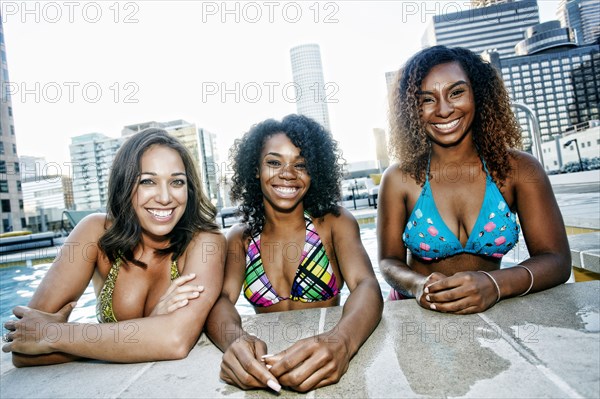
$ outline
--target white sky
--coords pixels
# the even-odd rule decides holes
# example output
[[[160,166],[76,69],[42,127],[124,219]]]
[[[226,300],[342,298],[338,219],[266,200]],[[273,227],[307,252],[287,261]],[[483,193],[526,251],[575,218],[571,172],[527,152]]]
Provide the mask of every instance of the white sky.
[[[68,162],[70,137],[92,132],[118,137],[123,126],[153,120],[162,122],[177,119],[184,119],[217,134],[220,160],[225,161],[229,145],[253,124],[270,117],[279,118],[296,111],[292,90],[285,92],[284,86],[293,82],[289,49],[299,44],[316,43],[320,44],[325,82],[339,90],[330,92],[329,114],[333,135],[339,141],[347,162],[375,159],[372,128],[388,128],[385,72],[397,69],[421,47],[421,38],[431,15],[468,8],[469,1],[296,1],[227,2],[228,15],[223,1],[83,1],[25,2],[2,0],[0,4],[3,21],[19,155],[43,156],[50,162]],[[541,22],[554,19],[558,0],[538,0]],[[223,99],[223,89],[230,91]]]

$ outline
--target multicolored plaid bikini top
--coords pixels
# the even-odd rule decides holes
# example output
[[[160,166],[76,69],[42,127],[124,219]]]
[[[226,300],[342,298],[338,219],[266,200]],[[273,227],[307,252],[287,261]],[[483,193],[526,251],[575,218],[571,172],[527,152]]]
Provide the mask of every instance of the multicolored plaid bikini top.
[[[334,297],[339,293],[336,278],[320,238],[315,229],[310,216],[306,212],[304,216],[306,225],[306,236],[299,266],[296,272],[289,297],[283,297],[278,295],[273,288],[264,270],[260,250],[260,232],[251,238],[246,255],[246,270],[243,288],[245,297],[254,307],[267,307],[275,304],[283,300],[290,299],[295,301],[308,302],[324,301]]]

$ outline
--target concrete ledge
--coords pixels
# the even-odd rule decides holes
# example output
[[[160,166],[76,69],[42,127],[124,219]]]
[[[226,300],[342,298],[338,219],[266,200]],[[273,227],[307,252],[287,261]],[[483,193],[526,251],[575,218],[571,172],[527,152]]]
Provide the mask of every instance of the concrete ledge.
[[[593,233],[579,234],[568,237],[570,246],[573,266],[588,270],[596,273],[600,273],[600,232],[595,232]]]
[[[502,301],[484,313],[462,316],[443,314],[423,309],[413,300],[386,302],[381,323],[350,363],[348,371],[338,384],[319,389],[306,395],[284,390],[280,397],[343,398],[466,397],[510,398],[541,397],[555,398],[574,397],[600,397],[600,281],[583,283],[567,284],[543,292]],[[125,398],[212,398],[216,397],[243,398],[276,397],[267,390],[243,391],[218,380],[222,353],[203,335],[188,357],[182,360],[123,365],[91,361],[81,361],[60,365],[16,370],[10,363],[10,355],[1,353],[0,398],[71,398],[96,397]],[[341,307],[243,316],[244,327],[265,341],[270,352],[278,352],[298,340],[330,329],[341,317]],[[329,339],[337,339],[334,331]]]

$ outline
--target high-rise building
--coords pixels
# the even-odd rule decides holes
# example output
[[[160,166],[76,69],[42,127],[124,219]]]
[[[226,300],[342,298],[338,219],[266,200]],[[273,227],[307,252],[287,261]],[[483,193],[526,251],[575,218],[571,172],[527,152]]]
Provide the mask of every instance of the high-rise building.
[[[539,23],[539,12],[536,0],[522,0],[511,2],[493,2],[496,4],[450,13],[436,15],[427,27],[422,39],[422,47],[430,47],[436,45],[445,45],[451,47],[464,47],[478,53],[490,50],[496,51],[502,57],[515,56],[515,45],[525,38],[526,29]],[[483,4],[492,2],[478,2]]]
[[[522,55],[504,58],[495,57],[496,61],[495,66],[501,70],[502,76],[512,101],[523,104],[531,108],[536,115],[540,125],[542,142],[549,141],[562,134],[573,130],[576,125],[590,121],[600,119],[600,45],[575,46],[573,34],[569,35],[570,29],[561,28],[558,21],[551,21],[529,29],[527,38],[517,46]],[[531,137],[529,123],[524,112],[517,109],[516,114],[524,133],[524,146],[527,150],[531,145]]]
[[[19,168],[12,103],[9,88],[9,79],[3,28],[2,23],[2,18],[0,18],[0,157],[0,207],[1,216],[0,233],[23,229],[26,224],[23,207],[22,189]]]
[[[320,51],[318,44],[305,44],[294,47],[290,50],[293,78],[297,90],[296,97],[296,104],[298,114],[306,115],[320,123],[328,130],[330,130],[330,126],[327,103],[327,87],[324,80]]]
[[[600,1],[596,0],[561,0],[556,13],[558,19],[564,27],[569,27],[573,29],[577,38],[577,44],[581,45],[588,44],[592,44],[598,41],[600,37]]]
[[[73,194],[76,210],[104,210],[108,197],[108,181],[113,160],[117,150],[125,140],[125,137],[114,138],[98,133],[90,133],[71,138],[70,153],[73,174],[72,176]]]

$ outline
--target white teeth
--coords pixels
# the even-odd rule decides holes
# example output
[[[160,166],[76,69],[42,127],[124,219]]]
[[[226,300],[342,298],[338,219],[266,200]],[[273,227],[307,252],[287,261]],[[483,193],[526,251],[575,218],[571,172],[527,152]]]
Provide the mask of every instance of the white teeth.
[[[149,212],[153,214],[154,216],[159,217],[163,217],[161,218],[167,217],[171,215],[173,211],[172,209],[168,210],[163,210],[149,209]]]
[[[288,194],[295,193],[298,189],[294,187],[280,187],[282,186],[274,188],[281,193]]]
[[[458,120],[455,120],[446,124],[433,124],[436,128],[444,130],[450,129],[454,127],[459,123],[460,119],[456,119]]]

